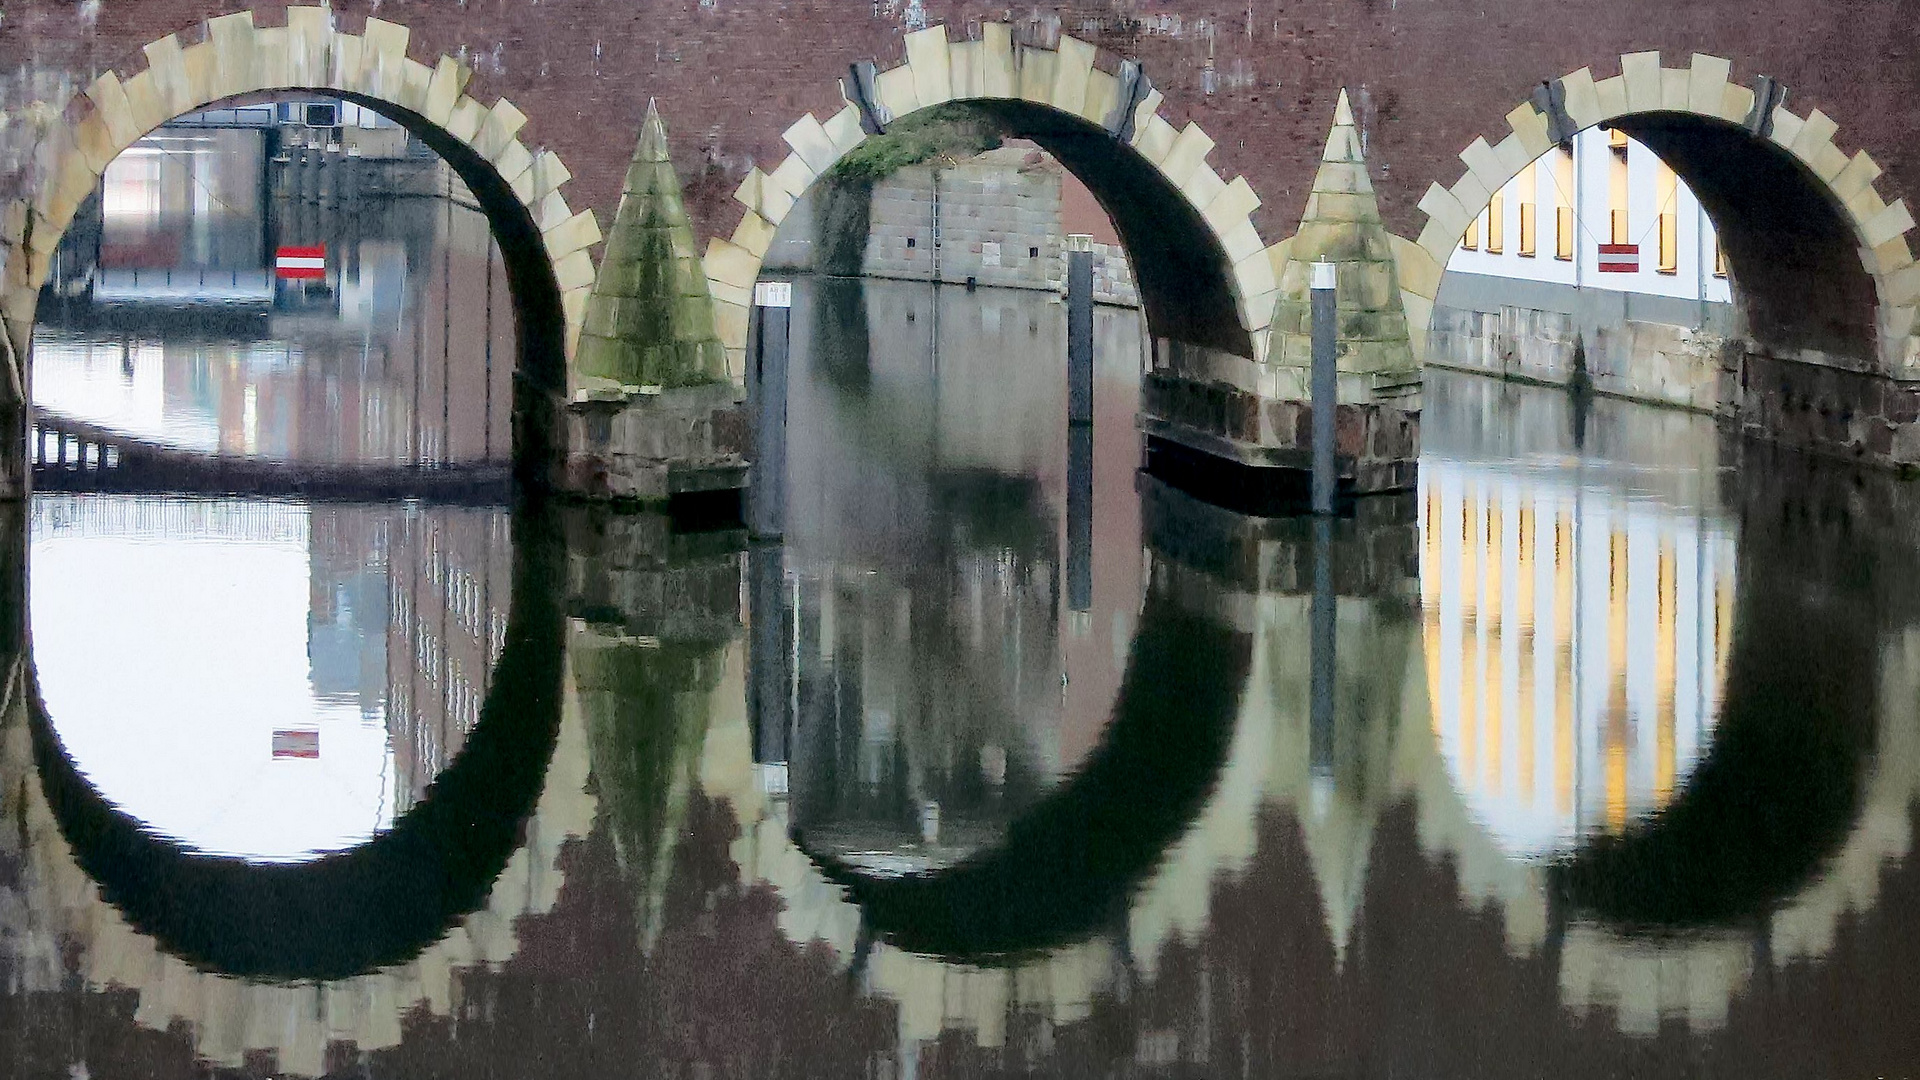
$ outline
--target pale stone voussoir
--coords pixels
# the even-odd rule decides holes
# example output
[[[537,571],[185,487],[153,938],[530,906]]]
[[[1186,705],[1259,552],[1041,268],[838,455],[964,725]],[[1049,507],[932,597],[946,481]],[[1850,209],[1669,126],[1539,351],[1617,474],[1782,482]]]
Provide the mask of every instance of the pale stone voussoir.
[[[1689,109],[1693,112],[1710,116],[1718,114],[1724,100],[1724,89],[1728,84],[1731,71],[1731,60],[1710,54],[1696,53],[1691,56],[1689,71]]]
[[[839,159],[840,152],[822,124],[809,111],[787,128],[782,137],[795,154],[799,155],[816,175],[824,173]]]
[[[947,29],[942,23],[906,34],[905,47],[908,68],[912,71],[913,90],[921,108],[946,102],[953,98],[951,62]]]
[[[904,65],[880,73],[875,79],[875,92],[879,103],[895,120],[903,118],[916,111],[921,107],[914,81],[914,75],[910,66]]]
[[[1193,173],[1204,165],[1205,159],[1215,145],[1214,140],[1195,123],[1190,122],[1177,135],[1164,160],[1159,163],[1160,170],[1167,180],[1177,188],[1182,187]]]
[[[1621,55],[1621,75],[1624,85],[1627,109],[1633,112],[1647,112],[1662,109],[1663,89],[1662,71],[1659,51],[1644,51]]]
[[[1552,148],[1546,117],[1529,102],[1520,104],[1507,114],[1506,120],[1513,134],[1508,138],[1516,139],[1530,160],[1538,158]]]
[[[1602,118],[1596,87],[1590,68],[1581,68],[1563,77],[1560,82],[1564,92],[1564,102],[1566,111],[1577,128],[1586,128],[1598,123]]]
[[[1461,204],[1451,191],[1436,182],[1432,182],[1418,204],[1418,209],[1426,213],[1430,221],[1438,224],[1458,238],[1477,214],[1477,210],[1470,210]]]
[[[1896,237],[1904,234],[1914,227],[1914,219],[1903,199],[1888,206],[1863,225],[1863,240],[1871,247],[1877,247]]]
[[[1052,105],[1063,112],[1080,116],[1085,105],[1088,82],[1097,51],[1096,47],[1091,43],[1063,34],[1057,46],[1053,88],[1048,96]]]
[[[545,231],[542,236],[550,258],[556,260],[598,243],[604,238],[592,210],[583,210],[556,227]]]
[[[1629,103],[1625,76],[1613,76],[1594,83],[1595,96],[1598,106],[1597,122],[1603,122],[1614,119],[1634,111]]]

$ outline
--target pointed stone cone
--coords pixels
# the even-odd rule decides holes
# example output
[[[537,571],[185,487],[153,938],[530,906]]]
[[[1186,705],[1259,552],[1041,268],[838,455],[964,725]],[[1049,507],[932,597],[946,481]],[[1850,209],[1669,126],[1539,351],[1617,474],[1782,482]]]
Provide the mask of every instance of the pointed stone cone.
[[[655,102],[650,100],[590,298],[575,360],[577,382],[589,391],[647,387],[671,388],[719,382],[725,380],[725,351],[716,331],[712,301],[668,148],[667,135]]]
[[[1337,102],[1333,124],[1297,235],[1287,242],[1286,259],[1282,264],[1268,356],[1270,363],[1306,369],[1311,363],[1310,264],[1323,260],[1337,265],[1337,334],[1340,347],[1338,367],[1341,372],[1380,375],[1416,372],[1396,271],[1390,235],[1382,223],[1348,97],[1343,88]],[[1347,400],[1347,380],[1343,380],[1342,401]]]

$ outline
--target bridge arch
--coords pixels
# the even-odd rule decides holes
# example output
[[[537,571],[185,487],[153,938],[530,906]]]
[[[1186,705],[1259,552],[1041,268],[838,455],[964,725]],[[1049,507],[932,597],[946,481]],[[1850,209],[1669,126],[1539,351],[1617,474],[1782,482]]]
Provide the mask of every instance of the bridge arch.
[[[28,197],[0,209],[0,251],[7,254],[0,282],[0,317],[14,352],[25,364],[39,294],[62,236],[114,157],[167,121],[240,95],[280,91],[317,91],[372,108],[404,125],[444,159],[471,189],[499,242],[515,312],[519,370],[533,392],[563,397],[567,373],[595,272],[589,249],[603,238],[591,211],[573,212],[562,190],[572,174],[552,151],[530,148],[519,136],[528,118],[506,98],[487,106],[467,91],[474,71],[458,58],[441,55],[430,65],[408,56],[409,27],[369,16],[363,34],[341,31],[327,6],[286,7],[284,26],[259,26],[251,10],[220,16],[144,45],[145,69],[127,77],[108,69],[73,98],[59,115],[41,117],[42,129],[29,169],[36,180]],[[516,457],[523,463],[545,460],[552,437],[544,408],[523,400],[515,406]]]
[[[1004,122],[1013,133],[1038,142],[1085,182],[1115,223],[1130,258],[1150,330],[1157,337],[1254,359],[1264,354],[1277,286],[1270,255],[1251,218],[1261,200],[1244,177],[1222,178],[1205,160],[1216,141],[1193,122],[1178,130],[1159,113],[1162,99],[1132,64],[1114,59],[1103,68],[1097,46],[1063,34],[1053,49],[1015,42],[1011,23],[985,23],[979,40],[950,41],[946,25],[936,25],[904,35],[904,63],[875,75],[870,107],[883,124],[950,101],[972,105]],[[730,238],[714,237],[707,247],[704,264],[731,369],[742,372],[751,294],[766,252],[797,199],[868,136],[861,107],[842,82],[849,105],[823,122],[808,112],[783,132],[791,153],[769,173],[755,166],[733,196],[746,209]]]
[[[1444,268],[1460,237],[1510,179],[1565,137],[1602,124],[1619,129],[1653,150],[1689,185],[1716,224],[1731,270],[1744,333],[1760,348],[1784,359],[1803,359],[1849,370],[1902,377],[1920,368],[1920,338],[1914,335],[1920,276],[1907,236],[1916,223],[1903,199],[1887,203],[1873,185],[1883,169],[1864,149],[1849,157],[1833,140],[1838,125],[1817,108],[1803,117],[1780,105],[1777,91],[1756,106],[1756,89],[1729,82],[1730,60],[1696,52],[1685,67],[1662,67],[1658,51],[1621,55],[1621,74],[1597,80],[1587,67],[1544,85],[1540,96],[1565,109],[1559,129],[1535,101],[1522,102],[1505,116],[1510,131],[1496,142],[1480,137],[1458,154],[1466,169],[1451,185],[1432,183],[1418,205],[1427,221],[1416,243],[1396,244],[1401,284],[1417,355],[1424,359],[1425,333]],[[1760,92],[1778,88],[1762,79]]]

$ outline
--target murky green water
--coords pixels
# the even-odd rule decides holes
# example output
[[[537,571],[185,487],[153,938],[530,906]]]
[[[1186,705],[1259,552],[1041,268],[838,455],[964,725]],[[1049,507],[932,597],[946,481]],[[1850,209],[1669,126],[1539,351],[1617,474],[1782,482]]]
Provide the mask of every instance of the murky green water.
[[[6,527],[25,536],[30,642],[10,643],[0,750],[0,1074],[27,1077],[204,1074],[830,1076],[1881,1076],[1920,1063],[1913,799],[1920,784],[1920,552],[1912,486],[1722,443],[1707,418],[1434,372],[1427,390],[1421,488],[1331,524],[1245,517],[1199,502],[1137,469],[1138,319],[1102,310],[1090,451],[1065,421],[1064,309],[1044,295],[874,282],[802,282],[796,290],[786,530],[780,542],[579,507],[476,507],[42,493]]]

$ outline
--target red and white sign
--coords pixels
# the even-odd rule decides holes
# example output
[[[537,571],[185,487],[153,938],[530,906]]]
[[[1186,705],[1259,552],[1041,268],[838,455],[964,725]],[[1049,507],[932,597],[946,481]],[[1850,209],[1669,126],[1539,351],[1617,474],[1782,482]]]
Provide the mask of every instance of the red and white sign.
[[[272,734],[272,756],[273,760],[292,759],[316,760],[319,756],[319,740],[320,732],[316,730],[277,730]]]
[[[1603,244],[1598,245],[1599,257],[1598,271],[1605,273],[1637,273],[1639,269],[1639,253],[1637,244]]]
[[[275,261],[276,276],[283,279],[322,279],[325,275],[325,245],[307,246],[282,246],[277,249]]]

